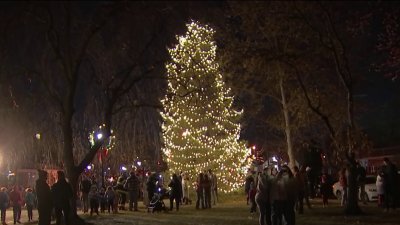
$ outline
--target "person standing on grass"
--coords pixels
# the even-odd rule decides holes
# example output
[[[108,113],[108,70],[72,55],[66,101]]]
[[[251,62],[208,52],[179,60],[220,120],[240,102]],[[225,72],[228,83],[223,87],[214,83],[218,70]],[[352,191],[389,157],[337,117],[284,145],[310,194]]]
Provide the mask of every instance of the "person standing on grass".
[[[208,175],[205,175],[204,178],[204,194],[205,208],[211,208],[211,183]]]
[[[101,187],[99,192],[99,196],[100,210],[101,213],[105,213],[105,211],[107,203],[106,195],[105,190],[103,187]]]
[[[106,191],[105,194],[105,198],[107,203],[107,207],[108,213],[116,211],[114,209],[114,207],[115,193],[112,186],[108,186]]]
[[[298,197],[296,203],[296,209],[299,214],[303,214],[303,205],[304,205],[303,201],[305,197],[305,191],[306,185],[305,181],[304,174],[300,172],[299,168],[296,165],[294,168],[294,179],[296,180],[297,184],[297,195]]]
[[[189,204],[189,177],[187,173],[185,171],[182,175],[182,200],[183,204]]]
[[[99,197],[96,185],[92,185],[90,191],[88,195],[90,207],[90,216],[92,216],[94,211],[98,216],[99,214],[98,208],[99,206]]]
[[[397,197],[399,189],[398,184],[398,170],[396,166],[387,158],[385,156],[384,161],[384,182],[385,202],[385,210],[388,211],[391,207],[393,211],[394,210],[396,209],[396,205]]]
[[[328,199],[330,191],[329,186],[327,175],[324,172],[321,177],[321,185],[320,190],[322,197],[323,208],[328,207]]]
[[[130,175],[127,179],[124,185],[124,188],[128,191],[129,195],[129,211],[138,211],[138,200],[140,188],[140,181],[138,177],[136,175],[134,170],[133,169],[130,173]]]
[[[204,177],[203,173],[200,173],[197,178],[196,185],[197,200],[196,201],[196,209],[199,209],[201,203],[201,208],[204,209],[204,194],[203,196],[204,190]]]
[[[35,204],[36,200],[34,193],[33,195],[33,190],[31,188],[27,188],[26,191],[25,197],[25,201],[28,217],[28,222],[32,221],[33,217],[33,208]]]
[[[21,216],[20,211],[21,213],[22,199],[21,194],[17,185],[15,185],[9,195],[11,206],[12,204],[13,210],[13,214],[14,224],[18,223],[22,223],[20,221]]]
[[[376,183],[378,199],[378,207],[383,207],[384,205],[384,175],[382,170],[380,170],[377,175]]]
[[[308,183],[308,179],[306,174],[307,172],[307,168],[310,168],[308,167],[302,166],[300,172],[304,179],[304,199],[307,205],[308,210],[309,209],[313,208],[311,207],[310,198],[310,192]]]
[[[273,225],[281,225],[283,222],[283,217],[285,220],[287,225],[294,225],[295,223],[294,203],[296,198],[295,181],[292,173],[287,165],[284,165],[273,180],[271,184],[271,192],[270,192],[272,208],[272,214],[271,216]]]
[[[366,203],[367,205],[367,195],[365,189],[366,175],[366,171],[364,167],[363,167],[358,161],[356,165],[357,167],[357,181],[360,191],[360,195],[361,199],[365,205]]]
[[[210,170],[209,168],[208,173],[210,179],[211,185],[211,194],[213,205],[216,205],[216,202],[218,202],[218,191],[217,189],[218,185],[217,176],[213,173],[211,169]]]
[[[6,221],[5,223],[6,217],[6,211],[9,206],[9,197],[7,193],[7,189],[6,187],[2,187],[0,190],[0,201],[1,219],[2,225],[7,225]]]
[[[62,219],[64,219],[65,225],[70,225],[71,207],[71,201],[73,197],[73,191],[71,185],[66,181],[64,172],[62,171],[57,171],[57,178],[58,176],[57,182],[53,185],[51,190],[53,195],[55,209],[56,219],[56,224],[58,225],[62,224]]]
[[[88,176],[83,175],[83,177],[80,183],[81,198],[83,207],[83,212],[86,213],[88,212],[89,205],[89,201],[88,196],[90,189],[91,185],[91,181],[86,177]]]
[[[146,189],[148,193],[148,201],[151,202],[153,198],[154,194],[156,191],[156,186],[157,186],[156,184],[157,180],[155,172],[154,174],[149,174],[148,179],[146,183]]]
[[[341,206],[345,206],[347,202],[347,184],[346,169],[344,168],[342,168],[339,173],[339,183],[342,190],[341,191]]]
[[[250,213],[256,213],[256,210],[257,206],[255,198],[257,191],[257,184],[258,182],[256,181],[254,181],[250,183],[249,195],[250,207]]]
[[[171,188],[170,195],[170,209],[172,212],[173,208],[173,202],[175,199],[176,207],[176,211],[179,211],[179,206],[182,194],[182,186],[180,181],[177,175],[175,174],[173,174],[172,179],[168,186],[169,187]]]
[[[254,173],[256,172],[250,170],[249,168],[249,173],[245,179],[245,189],[246,199],[246,203],[248,206],[250,197],[249,194],[250,188],[250,184],[255,181],[254,177]]]
[[[39,217],[38,225],[50,225],[51,219],[51,213],[53,205],[53,203],[51,191],[49,186],[46,181],[47,181],[47,177],[48,175],[46,171],[42,170],[38,170],[38,172],[39,176],[35,187],[37,196],[38,206],[37,205]]]
[[[270,193],[270,189],[271,183],[270,178],[268,174],[268,167],[264,165],[264,171],[259,176],[257,180],[258,180],[257,189],[255,197],[255,200],[257,204],[259,211],[259,225],[271,225],[271,214]]]

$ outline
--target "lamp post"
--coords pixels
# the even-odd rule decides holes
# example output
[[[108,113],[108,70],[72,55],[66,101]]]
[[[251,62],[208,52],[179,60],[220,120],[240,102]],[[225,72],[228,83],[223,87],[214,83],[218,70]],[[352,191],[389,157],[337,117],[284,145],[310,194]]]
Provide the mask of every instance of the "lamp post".
[[[103,154],[103,150],[104,152],[103,146],[101,149],[100,147],[99,156],[100,163],[101,179],[101,186],[104,187],[104,171]],[[97,140],[99,141],[103,138],[103,134],[100,132],[99,131],[96,135]]]
[[[103,124],[89,134],[89,141],[92,147],[97,143],[101,143],[101,145],[98,153],[100,154],[99,156],[101,175],[101,184],[104,188],[105,183],[104,160],[106,153],[112,149],[114,144],[115,135],[113,135],[113,130],[111,129],[109,135],[106,135],[102,132],[104,132],[105,124]],[[107,131],[106,134],[108,134]]]

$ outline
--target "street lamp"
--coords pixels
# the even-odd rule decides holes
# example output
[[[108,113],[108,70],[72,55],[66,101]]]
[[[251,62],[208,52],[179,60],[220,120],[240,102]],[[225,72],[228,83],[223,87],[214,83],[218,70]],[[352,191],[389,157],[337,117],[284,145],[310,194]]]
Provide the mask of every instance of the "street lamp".
[[[105,183],[105,178],[104,163],[104,159],[106,156],[109,150],[113,149],[114,143],[115,135],[113,135],[113,130],[110,130],[110,135],[106,130],[105,131],[106,127],[105,124],[101,125],[90,133],[88,138],[91,147],[98,147],[99,160],[101,173],[101,183],[103,187]]]

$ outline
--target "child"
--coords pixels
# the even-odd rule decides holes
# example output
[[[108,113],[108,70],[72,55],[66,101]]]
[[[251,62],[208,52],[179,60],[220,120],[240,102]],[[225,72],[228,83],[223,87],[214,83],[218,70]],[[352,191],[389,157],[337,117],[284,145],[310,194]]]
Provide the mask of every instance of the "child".
[[[116,214],[118,213],[118,207],[119,199],[120,197],[118,193],[114,191],[115,197],[113,203],[113,213]]]
[[[7,188],[3,187],[0,190],[0,203],[1,217],[1,221],[3,225],[7,225],[5,221],[6,217],[6,211],[8,207],[9,203],[9,197],[7,193]]]
[[[250,213],[254,213],[256,212],[256,208],[257,206],[255,200],[255,196],[257,191],[256,186],[254,181],[253,180],[250,184],[249,191],[249,198],[251,207],[250,208]]]
[[[99,194],[100,210],[101,213],[104,213],[105,211],[106,206],[107,202],[105,194],[105,190],[102,186],[102,188],[100,188]]]
[[[26,208],[28,213],[28,220],[29,222],[32,221],[33,215],[32,211],[35,204],[35,197],[31,188],[27,188],[26,190],[25,199]]]
[[[90,204],[90,216],[92,216],[93,212],[94,211],[98,216],[99,214],[98,209],[99,201],[99,197],[96,185],[92,185],[89,193],[88,196]]]
[[[105,196],[108,212],[109,213],[110,213],[110,209],[111,209],[113,213],[114,211],[114,207],[115,193],[112,186],[108,186],[107,189],[106,193],[105,191]]]

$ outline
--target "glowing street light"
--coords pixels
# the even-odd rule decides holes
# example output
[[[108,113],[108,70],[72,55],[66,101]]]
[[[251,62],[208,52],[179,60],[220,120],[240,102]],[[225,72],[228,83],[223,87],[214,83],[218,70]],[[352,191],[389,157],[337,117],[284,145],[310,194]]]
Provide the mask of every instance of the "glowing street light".
[[[142,161],[138,161],[137,164],[139,167],[140,167],[142,163],[140,162]]]
[[[98,133],[97,135],[97,139],[100,140],[103,138],[103,134],[102,133]]]
[[[39,140],[41,139],[41,134],[40,133],[36,133],[35,136],[36,139]]]
[[[124,166],[122,166],[121,169],[123,171],[127,171],[127,168]]]

